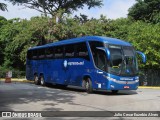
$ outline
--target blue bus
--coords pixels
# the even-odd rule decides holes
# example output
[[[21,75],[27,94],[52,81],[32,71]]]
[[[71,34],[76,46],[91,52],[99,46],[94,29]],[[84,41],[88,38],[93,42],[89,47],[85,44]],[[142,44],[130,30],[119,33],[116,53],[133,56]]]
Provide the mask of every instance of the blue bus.
[[[69,85],[80,86],[84,88],[89,94],[94,90],[110,90],[114,93],[116,93],[120,90],[136,90],[139,84],[138,69],[137,58],[137,54],[140,54],[144,63],[146,62],[146,55],[139,51],[135,51],[134,47],[130,43],[123,41],[119,39],[112,38],[99,36],[84,36],[86,37],[75,38],[61,41],[31,48],[27,51],[26,72],[26,76],[27,80],[34,80],[35,84],[44,86],[48,83],[60,85],[65,86]]]

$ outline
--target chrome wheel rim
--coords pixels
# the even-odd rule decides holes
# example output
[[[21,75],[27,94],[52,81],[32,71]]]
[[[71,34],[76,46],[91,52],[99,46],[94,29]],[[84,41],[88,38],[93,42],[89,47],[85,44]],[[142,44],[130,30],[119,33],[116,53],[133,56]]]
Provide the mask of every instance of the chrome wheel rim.
[[[41,83],[43,86],[44,82],[43,78],[41,78],[41,79]]]
[[[87,80],[86,84],[86,88],[88,91],[89,87],[89,82]]]

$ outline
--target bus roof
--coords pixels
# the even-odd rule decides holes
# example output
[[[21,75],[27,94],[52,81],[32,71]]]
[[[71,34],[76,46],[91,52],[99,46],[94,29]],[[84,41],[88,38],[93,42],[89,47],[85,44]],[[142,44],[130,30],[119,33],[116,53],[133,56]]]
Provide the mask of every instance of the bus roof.
[[[122,40],[114,38],[99,36],[85,36],[83,37],[75,38],[63,40],[57,42],[46,44],[41,46],[37,46],[30,49],[35,49],[49,47],[55,46],[68,44],[81,42],[88,41],[99,41],[110,44],[118,45],[127,46],[131,46],[131,44]]]

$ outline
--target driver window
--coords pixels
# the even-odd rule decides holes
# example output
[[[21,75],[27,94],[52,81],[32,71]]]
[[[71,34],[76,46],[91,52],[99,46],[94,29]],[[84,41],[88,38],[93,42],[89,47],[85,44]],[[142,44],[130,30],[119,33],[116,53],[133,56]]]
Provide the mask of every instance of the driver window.
[[[102,50],[97,50],[96,53],[97,60],[96,65],[98,68],[104,71],[106,71],[106,53]]]

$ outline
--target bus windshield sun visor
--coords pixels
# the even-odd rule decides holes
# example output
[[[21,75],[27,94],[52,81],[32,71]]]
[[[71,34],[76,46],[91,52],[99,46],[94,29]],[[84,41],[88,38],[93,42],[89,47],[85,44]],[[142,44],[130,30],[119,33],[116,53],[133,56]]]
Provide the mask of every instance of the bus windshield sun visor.
[[[96,47],[96,49],[102,50],[106,52],[107,58],[107,60],[110,60],[110,52],[108,48],[102,47]]]

